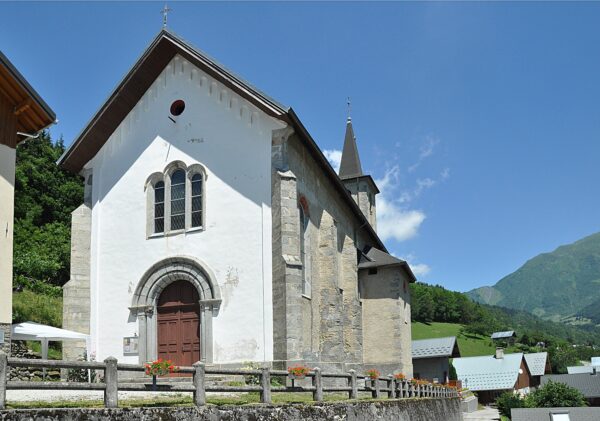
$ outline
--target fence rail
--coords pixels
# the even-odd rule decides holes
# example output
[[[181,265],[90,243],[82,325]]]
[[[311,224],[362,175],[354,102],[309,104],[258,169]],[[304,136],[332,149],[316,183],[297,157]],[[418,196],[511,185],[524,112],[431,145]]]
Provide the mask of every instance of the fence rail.
[[[313,401],[322,401],[325,393],[341,392],[348,393],[349,399],[358,399],[358,392],[369,392],[373,398],[380,399],[384,397],[391,398],[453,398],[458,397],[457,389],[440,385],[424,384],[395,378],[391,375],[374,379],[357,374],[353,369],[346,373],[327,373],[315,368],[305,376],[311,380],[311,386],[271,386],[271,376],[287,377],[289,372],[282,370],[272,370],[268,368],[250,370],[236,369],[207,368],[203,363],[197,362],[191,367],[180,367],[178,372],[192,374],[192,384],[158,384],[154,390],[150,384],[119,384],[118,372],[145,372],[144,365],[121,364],[112,356],[101,362],[89,362],[10,358],[0,351],[0,409],[6,409],[6,391],[19,389],[42,390],[100,390],[104,392],[104,403],[107,408],[118,408],[118,391],[193,392],[195,406],[206,406],[206,392],[259,392],[261,403],[272,403],[272,393],[289,392],[303,392],[312,393]],[[104,372],[104,378],[102,383],[80,382],[48,382],[26,381],[8,381],[10,367],[61,368],[87,370],[100,370]],[[229,386],[217,386],[207,385],[206,375],[255,375],[259,377],[259,385]],[[327,379],[346,380],[347,386],[333,385],[326,387],[323,381]]]

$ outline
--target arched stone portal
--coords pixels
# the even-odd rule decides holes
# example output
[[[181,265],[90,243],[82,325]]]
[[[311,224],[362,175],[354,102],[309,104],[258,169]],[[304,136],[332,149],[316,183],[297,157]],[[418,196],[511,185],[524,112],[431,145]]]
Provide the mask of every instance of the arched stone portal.
[[[157,307],[159,298],[164,289],[174,282],[179,281],[187,281],[197,290],[199,299],[200,337],[200,360],[206,363],[213,362],[212,337],[212,320],[218,313],[221,302],[221,297],[216,279],[211,271],[197,259],[188,257],[174,257],[163,260],[152,266],[143,276],[137,286],[133,296],[131,310],[133,316],[137,317],[139,336],[139,362],[141,363],[158,358],[157,341]]]

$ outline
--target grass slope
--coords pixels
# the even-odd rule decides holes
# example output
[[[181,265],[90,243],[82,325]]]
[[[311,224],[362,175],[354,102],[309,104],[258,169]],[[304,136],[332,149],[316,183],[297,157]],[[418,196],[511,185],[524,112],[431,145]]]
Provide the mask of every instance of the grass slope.
[[[461,334],[462,325],[454,323],[444,323],[434,322],[430,323],[412,322],[412,339],[415,340],[453,336],[457,336],[460,352],[463,357],[486,355],[492,355],[495,351],[495,345],[493,345],[491,339],[480,335],[466,334]],[[510,347],[507,352],[513,352]]]

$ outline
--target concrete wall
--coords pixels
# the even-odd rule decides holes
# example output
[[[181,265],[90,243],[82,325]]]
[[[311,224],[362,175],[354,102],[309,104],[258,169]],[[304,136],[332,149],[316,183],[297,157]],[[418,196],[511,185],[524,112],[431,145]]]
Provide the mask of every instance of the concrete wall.
[[[13,264],[13,237],[14,215],[14,187],[16,150],[6,145],[0,144],[0,259],[0,329],[5,332],[5,343],[0,345],[0,349],[10,353],[10,325],[12,321],[12,298]]]
[[[363,336],[364,347],[363,352],[365,365],[371,365],[383,372],[392,372],[398,369],[409,378],[413,376],[411,348],[410,291],[408,278],[402,269],[395,267],[379,268],[376,273],[369,274],[369,270],[360,270],[359,278],[362,302]]]
[[[213,356],[216,363],[272,360],[272,343],[271,232],[271,140],[273,130],[282,128],[282,124],[269,117],[177,55],[85,168],[93,173],[90,286],[92,351],[100,361],[111,354],[123,362],[138,363],[138,356],[123,356],[123,338],[139,334],[140,325],[129,309],[135,290],[145,272],[156,263],[174,256],[190,256],[205,263],[206,269],[215,275],[222,297],[222,304],[213,320]],[[163,172],[167,165],[179,160],[187,166],[198,163],[206,169],[205,194],[205,229],[170,235],[147,236],[147,200],[145,186],[150,175]],[[168,118],[170,106],[175,99],[183,99],[186,104],[185,111],[173,122]]]
[[[426,379],[431,381],[437,377],[439,383],[445,383],[447,378],[449,375],[449,359],[445,356],[440,358],[425,358],[413,359],[413,370],[415,378]]]
[[[281,405],[210,406],[201,408],[187,407],[161,408],[86,409],[41,409],[0,411],[0,421],[15,421],[25,419],[33,421],[77,421],[81,420],[100,421],[118,420],[123,421],[136,420],[196,420],[201,421],[232,420],[258,420],[275,419],[281,421],[309,420],[316,421],[344,420],[351,421],[375,420],[418,421],[462,421],[459,398],[450,399],[413,399],[367,402],[352,402]]]

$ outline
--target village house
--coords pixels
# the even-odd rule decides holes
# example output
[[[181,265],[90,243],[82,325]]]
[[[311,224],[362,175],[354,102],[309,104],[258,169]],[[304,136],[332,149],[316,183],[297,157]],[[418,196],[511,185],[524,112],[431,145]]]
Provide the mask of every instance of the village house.
[[[412,341],[413,378],[424,379],[439,383],[446,383],[449,381],[450,369],[450,358],[460,358],[460,353],[456,337],[435,338]]]
[[[547,352],[540,352],[538,353],[532,353],[524,354],[525,361],[530,371],[531,377],[531,387],[538,387],[541,383],[541,376],[551,373],[551,367]]]
[[[501,394],[506,391],[515,391],[524,394],[529,393],[531,385],[531,375],[523,353],[517,353],[505,354],[503,348],[497,348],[495,355],[457,358],[453,359],[453,365],[456,371],[458,380],[462,381],[462,386],[477,393],[480,403],[491,403]]]
[[[515,343],[516,339],[516,335],[515,331],[511,330],[509,331],[495,332],[490,336],[492,340],[497,346],[501,346],[506,347]]]
[[[173,359],[178,365],[190,365],[196,361],[225,366],[239,366],[248,360],[283,367],[298,363],[340,370],[376,367],[384,372],[401,371],[412,377],[410,297],[409,284],[416,279],[407,263],[388,254],[376,231],[376,196],[379,191],[372,177],[362,171],[352,120],[347,119],[341,167],[337,175],[292,108],[283,106],[169,31],[161,31],[64,154],[58,164],[85,178],[85,198],[72,217],[71,279],[64,287],[63,328],[91,334],[89,353],[101,360],[111,355],[126,363],[140,363],[160,357]],[[64,358],[78,358],[84,351],[84,344],[73,347],[65,343]]]
[[[14,202],[15,167],[16,149],[19,144],[31,138],[37,137],[39,132],[55,122],[56,117],[54,113],[5,55],[0,52],[0,229],[0,289],[0,350],[10,354],[12,311],[13,251]]]

